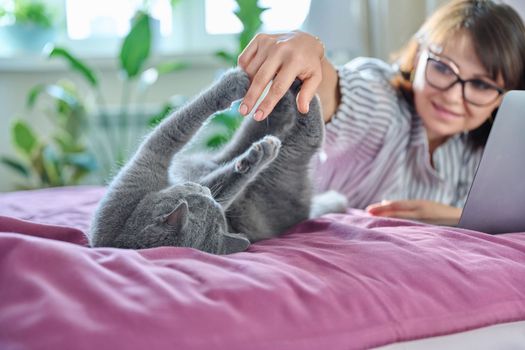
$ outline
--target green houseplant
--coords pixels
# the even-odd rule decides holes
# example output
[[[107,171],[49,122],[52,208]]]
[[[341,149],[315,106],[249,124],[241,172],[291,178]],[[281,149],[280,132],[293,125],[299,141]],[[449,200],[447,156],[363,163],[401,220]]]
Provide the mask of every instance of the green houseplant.
[[[78,103],[78,93],[73,85],[66,81],[61,81],[54,85],[45,86],[46,92],[54,97],[54,108],[46,113],[53,126],[51,136],[46,138],[38,134],[33,127],[22,118],[18,118],[13,121],[11,128],[12,142],[19,154],[19,158],[1,157],[0,161],[20,175],[23,181],[16,184],[17,189],[28,189],[40,187],[71,185],[77,184],[88,174],[97,168],[94,157],[87,149],[82,133],[85,123],[85,112],[83,106]],[[28,97],[27,105],[33,107],[38,96],[35,89]]]
[[[56,15],[52,8],[43,1],[21,0],[14,0],[11,7],[0,7],[0,20],[5,23],[1,28],[2,40],[3,44],[16,51],[29,52],[39,52],[47,42],[53,41],[55,34]]]
[[[8,18],[8,21],[20,24],[35,25],[45,28],[51,28],[53,25],[53,19],[54,15],[53,13],[44,2],[27,0],[14,0],[12,9],[5,7],[0,7],[0,18]]]
[[[27,106],[31,108],[37,108],[40,100],[46,100],[52,104],[47,114],[54,120],[55,129],[51,137],[47,139],[36,131],[22,118],[17,118],[12,124],[11,132],[13,145],[19,152],[19,158],[0,156],[0,162],[22,176],[23,182],[17,187],[30,188],[77,184],[87,176],[96,173],[99,183],[103,182],[125,161],[131,111],[129,106],[130,90],[134,84],[141,86],[143,91],[156,82],[158,76],[181,70],[188,65],[177,61],[161,63],[153,67],[147,67],[147,62],[150,57],[152,47],[151,19],[145,3],[135,16],[130,30],[123,41],[118,56],[118,61],[122,78],[123,92],[120,105],[121,109],[116,115],[110,113],[101,90],[100,81],[97,72],[67,49],[62,47],[51,47],[47,54],[50,58],[64,60],[69,66],[71,71],[77,73],[82,79],[97,102],[96,120],[90,114],[83,98],[75,84],[63,80],[51,85],[38,84],[29,92]],[[237,36],[238,46],[234,52],[220,51],[215,55],[231,66],[236,65],[236,58],[259,29],[261,25],[260,16],[266,9],[258,6],[258,0],[236,0],[239,8],[235,13],[243,25],[243,31]],[[233,110],[217,114],[212,120],[212,124],[219,128],[205,142],[206,147],[215,148],[227,141],[240,124],[242,117]],[[153,126],[162,120],[173,107],[167,102],[160,111],[149,119],[149,126]],[[95,125],[103,125],[102,132],[97,132]]]
[[[237,36],[237,48],[233,51],[227,51],[223,50],[216,52],[216,56],[228,65],[232,67],[236,66],[237,62],[237,58],[262,26],[262,22],[261,17],[262,13],[269,8],[260,7],[257,0],[236,0],[237,8],[234,13],[241,22],[243,29]],[[217,131],[208,137],[205,142],[207,147],[213,149],[219,147],[229,140],[244,118],[234,108],[215,115],[211,122]]]
[[[151,16],[145,11],[138,11],[133,20],[130,30],[123,40],[118,56],[118,64],[121,72],[122,94],[119,113],[110,113],[101,90],[100,80],[96,71],[64,47],[51,47],[47,54],[50,58],[64,60],[69,66],[71,71],[81,77],[90,93],[95,97],[97,110],[93,114],[87,111],[86,104],[74,83],[63,81],[52,85],[39,84],[30,91],[27,106],[34,109],[39,99],[47,99],[51,104],[55,128],[52,137],[47,139],[34,130],[21,118],[16,118],[12,125],[12,142],[21,155],[17,158],[1,156],[0,161],[6,166],[21,175],[26,181],[18,187],[32,188],[75,184],[88,175],[96,171],[98,184],[104,182],[125,160],[129,146],[130,125],[133,113],[130,109],[130,92],[133,87],[139,85],[142,92],[157,81],[158,76],[183,69],[187,65],[178,61],[164,62],[153,67],[146,65],[152,51]],[[161,119],[163,113],[169,111],[167,106],[157,115],[152,117],[151,124]],[[78,168],[72,169],[71,163]]]

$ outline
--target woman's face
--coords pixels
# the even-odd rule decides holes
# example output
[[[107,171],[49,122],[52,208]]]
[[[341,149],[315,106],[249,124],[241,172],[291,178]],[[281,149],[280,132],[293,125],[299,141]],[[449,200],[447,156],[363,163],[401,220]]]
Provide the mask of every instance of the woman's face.
[[[419,53],[418,60],[416,64],[413,85],[415,105],[416,111],[422,119],[430,142],[441,142],[450,136],[465,131],[476,129],[488,119],[495,108],[499,106],[502,96],[493,87],[503,88],[504,84],[501,74],[496,80],[491,78],[477,56],[469,35],[464,32],[452,38],[442,49],[440,53],[429,50],[424,50]],[[463,87],[459,80],[456,84],[450,85],[459,78],[463,80],[472,80]],[[468,100],[476,102],[482,101],[484,105],[477,105],[464,100],[463,88]]]

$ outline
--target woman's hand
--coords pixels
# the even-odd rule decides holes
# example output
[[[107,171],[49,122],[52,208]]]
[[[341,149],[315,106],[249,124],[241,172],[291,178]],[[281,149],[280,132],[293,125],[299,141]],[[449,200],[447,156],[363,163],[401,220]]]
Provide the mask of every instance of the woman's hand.
[[[416,220],[439,225],[456,225],[459,221],[462,211],[462,209],[431,201],[423,200],[402,200],[398,201],[384,201],[370,205],[365,210],[372,215],[377,216],[391,217]]]
[[[273,82],[266,96],[259,106],[254,115],[254,119],[259,121],[265,119],[292,84],[297,77],[303,82],[297,98],[297,105],[300,113],[308,113],[309,104],[321,83],[323,75],[324,45],[315,37],[305,32],[296,31],[284,34],[259,34],[254,37],[238,58],[238,64],[248,75],[252,82],[239,110],[244,116],[250,112],[268,84],[273,78]]]

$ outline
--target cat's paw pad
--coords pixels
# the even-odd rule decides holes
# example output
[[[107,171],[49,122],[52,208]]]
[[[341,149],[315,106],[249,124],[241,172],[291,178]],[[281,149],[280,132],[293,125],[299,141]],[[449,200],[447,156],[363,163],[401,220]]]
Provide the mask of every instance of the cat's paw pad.
[[[268,144],[273,146],[278,147],[282,144],[281,143],[280,139],[272,135],[267,135],[261,140],[264,142]]]
[[[263,159],[264,153],[264,149],[262,144],[256,143],[251,146],[247,153],[244,154],[242,158],[238,160],[235,164],[235,171],[239,173],[244,173],[248,172],[251,168],[259,163]]]
[[[281,143],[280,139],[274,136],[270,135],[266,135],[261,141],[255,143],[254,145],[257,145],[261,147],[264,153],[272,158],[277,155],[281,145]]]
[[[281,141],[276,137],[271,135],[267,135],[262,139],[252,144],[252,145],[248,153],[247,158],[251,160],[254,163],[261,161],[268,161],[274,159],[277,155],[279,151],[281,145]]]
[[[250,169],[251,163],[245,158],[238,160],[235,164],[235,172],[240,173],[245,173]]]
[[[277,155],[279,151],[281,145],[281,141],[275,136],[268,135],[259,141],[255,142],[243,156],[242,158],[238,160],[235,164],[235,171],[241,173],[245,173],[250,170],[250,168],[260,163],[265,163],[269,161],[274,159]]]

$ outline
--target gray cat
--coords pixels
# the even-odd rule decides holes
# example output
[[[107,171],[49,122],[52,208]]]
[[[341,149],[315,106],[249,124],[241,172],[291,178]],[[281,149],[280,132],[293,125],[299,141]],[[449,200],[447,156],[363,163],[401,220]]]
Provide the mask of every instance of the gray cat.
[[[317,97],[312,101],[308,115],[300,115],[296,108],[297,83],[285,94],[265,123],[246,118],[232,140],[216,154],[189,155],[181,151],[212,113],[228,108],[232,102],[243,97],[249,87],[249,78],[241,70],[231,70],[216,83],[184,107],[174,113],[153,130],[141,145],[134,156],[112,181],[96,212],[91,229],[91,244],[97,247],[105,246],[140,249],[167,245],[192,247],[211,253],[226,254],[245,250],[251,242],[276,236],[300,221],[309,218],[312,198],[309,164],[314,153],[320,148],[323,137],[323,123]]]

